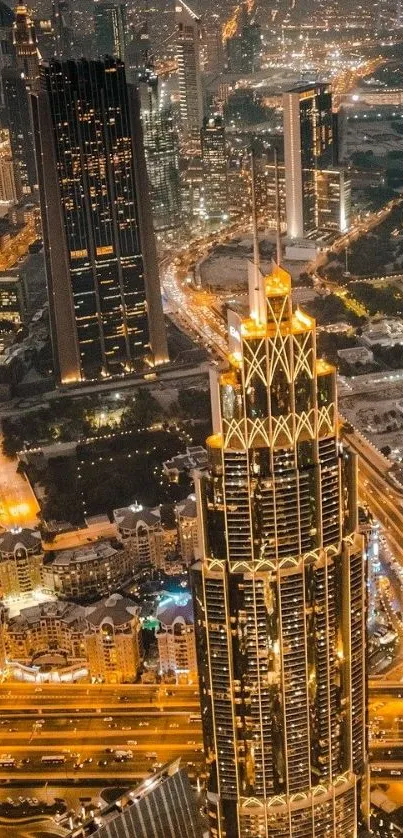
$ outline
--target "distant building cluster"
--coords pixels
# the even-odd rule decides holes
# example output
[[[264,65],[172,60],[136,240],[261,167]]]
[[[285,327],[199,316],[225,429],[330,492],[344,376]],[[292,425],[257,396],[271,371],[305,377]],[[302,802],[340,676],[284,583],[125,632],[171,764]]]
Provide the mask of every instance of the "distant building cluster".
[[[114,525],[107,523],[98,538],[88,537],[85,529],[66,533],[51,542],[43,541],[38,529],[16,528],[0,533],[0,593],[4,606],[1,624],[3,635],[3,666],[7,659],[9,672],[17,676],[25,668],[43,667],[46,663],[74,677],[85,669],[91,678],[109,681],[134,681],[139,675],[142,662],[141,629],[146,618],[153,617],[158,651],[157,673],[174,679],[195,678],[196,662],[192,606],[189,597],[184,594],[178,600],[166,594],[160,604],[158,598],[151,612],[142,609],[133,601],[116,593],[161,572],[168,577],[182,573],[200,554],[195,496],[191,496],[176,505],[170,527],[161,522],[161,508],[151,509],[136,505],[114,510]]]
[[[142,660],[141,623],[139,617],[139,609],[131,599],[114,594],[87,607],[69,602],[47,602],[23,609],[15,617],[7,618],[7,609],[1,623],[3,658],[0,668],[8,670],[17,677],[24,675],[24,666],[34,681],[35,672],[46,666],[55,667],[62,678],[69,674],[73,677],[81,675],[84,667],[92,680],[114,683],[133,681],[138,677]]]

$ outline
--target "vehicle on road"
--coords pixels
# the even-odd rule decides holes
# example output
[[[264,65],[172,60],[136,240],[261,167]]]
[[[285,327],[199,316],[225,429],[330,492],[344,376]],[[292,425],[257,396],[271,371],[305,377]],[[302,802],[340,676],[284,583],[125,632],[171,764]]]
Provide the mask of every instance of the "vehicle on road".
[[[14,768],[16,763],[14,758],[9,755],[2,755],[0,758],[0,768]]]
[[[114,757],[115,761],[119,762],[129,760],[133,758],[133,753],[131,750],[127,750],[117,749],[115,752]]]
[[[46,765],[57,765],[65,763],[65,754],[52,754],[50,755],[43,755],[41,758],[41,764]]]

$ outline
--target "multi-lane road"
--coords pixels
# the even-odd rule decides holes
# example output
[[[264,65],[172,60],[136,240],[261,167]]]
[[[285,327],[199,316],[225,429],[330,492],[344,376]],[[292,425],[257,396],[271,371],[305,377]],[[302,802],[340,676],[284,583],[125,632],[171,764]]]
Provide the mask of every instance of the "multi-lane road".
[[[8,781],[16,784],[51,780],[61,783],[95,781],[104,784],[111,780],[136,781],[152,771],[156,763],[164,763],[180,757],[187,763],[190,775],[199,776],[202,772],[203,761],[200,714],[198,695],[194,687],[131,685],[119,687],[104,685],[45,685],[36,688],[27,684],[2,684],[0,688],[0,782]],[[117,761],[116,750],[128,750],[133,755],[123,761]],[[64,758],[57,764],[44,763],[43,757],[60,755]],[[2,765],[9,756],[14,764],[8,766]]]

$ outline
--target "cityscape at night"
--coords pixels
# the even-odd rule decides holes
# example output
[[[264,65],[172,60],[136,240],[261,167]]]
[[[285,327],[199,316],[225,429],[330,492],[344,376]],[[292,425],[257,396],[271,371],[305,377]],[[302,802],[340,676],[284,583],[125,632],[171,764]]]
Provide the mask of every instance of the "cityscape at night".
[[[33,0],[29,6],[0,0],[0,836],[27,838],[397,838],[403,835],[403,6],[401,0],[379,0],[353,5],[345,0],[223,0],[219,5],[206,0]]]

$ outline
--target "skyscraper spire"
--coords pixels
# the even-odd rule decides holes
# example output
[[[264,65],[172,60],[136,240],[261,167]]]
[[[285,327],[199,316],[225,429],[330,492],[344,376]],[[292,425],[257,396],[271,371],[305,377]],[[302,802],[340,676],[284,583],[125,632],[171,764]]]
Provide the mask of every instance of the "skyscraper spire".
[[[282,258],[281,235],[281,224],[280,201],[279,179],[278,164],[278,152],[276,146],[274,149],[275,183],[275,198],[276,220],[276,259],[277,265],[281,265]]]
[[[258,230],[257,204],[256,195],[256,162],[254,149],[252,148],[250,153],[251,167],[251,186],[252,208],[252,228],[253,250],[253,262],[248,262],[248,280],[249,298],[250,316],[258,323],[266,323],[266,308],[264,288],[264,278],[260,268],[260,260]]]

